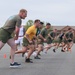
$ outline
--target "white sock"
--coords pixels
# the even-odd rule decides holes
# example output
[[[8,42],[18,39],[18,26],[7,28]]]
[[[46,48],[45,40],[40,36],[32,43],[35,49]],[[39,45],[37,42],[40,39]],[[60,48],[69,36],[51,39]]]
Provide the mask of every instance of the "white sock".
[[[34,57],[38,55],[37,54],[36,52],[32,52],[34,53],[32,54]]]
[[[25,53],[26,58],[28,55],[28,53]]]

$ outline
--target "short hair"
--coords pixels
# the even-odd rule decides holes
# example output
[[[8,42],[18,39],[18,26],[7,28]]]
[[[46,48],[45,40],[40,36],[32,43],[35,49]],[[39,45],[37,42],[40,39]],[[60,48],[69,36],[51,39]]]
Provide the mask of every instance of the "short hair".
[[[20,12],[27,12],[27,10],[25,9],[21,9]]]
[[[57,29],[53,29],[56,31],[57,31]]]
[[[41,22],[39,23],[42,25],[45,23]]]
[[[48,25],[52,26],[51,25],[50,23],[47,23],[46,26]]]
[[[41,20],[37,19],[33,22],[36,23]]]

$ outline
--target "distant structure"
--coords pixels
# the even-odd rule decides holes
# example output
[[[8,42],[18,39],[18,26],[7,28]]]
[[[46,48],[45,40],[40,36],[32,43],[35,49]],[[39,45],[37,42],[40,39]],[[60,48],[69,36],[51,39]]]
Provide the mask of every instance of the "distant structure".
[[[74,32],[74,36],[75,34],[75,26],[70,26],[66,25],[68,26],[52,26],[52,29],[57,29],[57,30],[60,34],[61,31],[66,32],[70,27]]]

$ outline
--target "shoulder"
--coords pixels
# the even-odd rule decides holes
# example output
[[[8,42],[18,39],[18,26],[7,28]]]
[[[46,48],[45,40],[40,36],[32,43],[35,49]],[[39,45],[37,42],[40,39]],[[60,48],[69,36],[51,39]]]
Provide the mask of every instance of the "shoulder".
[[[47,28],[42,28],[41,32],[42,31],[45,31],[46,29]]]
[[[19,15],[14,15],[14,19],[17,21],[21,21],[21,19]]]
[[[32,26],[31,26],[27,29],[34,29],[35,28],[33,24]]]
[[[53,31],[51,31],[50,34],[53,34]]]
[[[36,29],[33,25],[31,26],[27,29],[27,31],[31,30],[29,31],[34,31]]]

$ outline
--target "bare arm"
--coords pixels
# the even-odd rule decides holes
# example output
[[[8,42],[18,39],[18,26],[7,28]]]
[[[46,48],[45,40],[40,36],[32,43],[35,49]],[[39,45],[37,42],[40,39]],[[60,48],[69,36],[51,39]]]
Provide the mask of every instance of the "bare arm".
[[[35,35],[34,36],[34,37],[37,41],[37,36]]]
[[[40,34],[39,33],[40,38],[44,40],[45,38]]]
[[[30,41],[29,36],[28,34],[24,34],[26,35],[26,39],[29,41]]]
[[[17,40],[18,39],[19,31],[19,27],[16,26],[15,31],[15,35],[14,39]]]
[[[53,36],[52,38],[50,34],[47,35],[52,39],[53,39]]]

